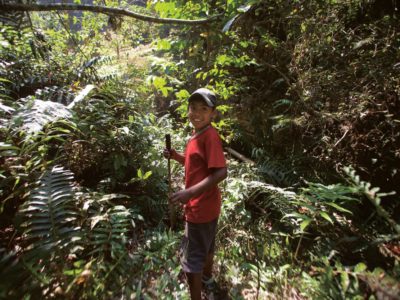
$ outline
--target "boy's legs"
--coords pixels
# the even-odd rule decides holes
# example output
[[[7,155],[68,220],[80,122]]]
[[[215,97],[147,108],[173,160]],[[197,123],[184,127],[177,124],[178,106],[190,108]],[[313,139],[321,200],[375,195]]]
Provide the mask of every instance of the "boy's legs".
[[[208,223],[196,224],[186,222],[185,227],[185,232],[181,247],[181,261],[183,269],[187,277],[192,300],[201,299],[202,279],[203,274],[209,278],[212,274],[212,270],[214,253],[216,229],[218,220],[213,221]]]
[[[186,273],[186,275],[188,282],[190,291],[191,299],[192,300],[201,300],[202,279],[202,273]]]
[[[213,260],[214,258],[214,250],[207,255],[205,263],[203,270],[203,274],[202,274],[204,278],[208,278],[207,279],[212,277]]]

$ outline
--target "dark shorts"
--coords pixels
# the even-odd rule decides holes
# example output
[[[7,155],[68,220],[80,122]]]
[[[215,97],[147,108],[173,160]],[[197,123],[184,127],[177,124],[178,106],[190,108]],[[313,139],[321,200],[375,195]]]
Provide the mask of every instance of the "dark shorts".
[[[218,218],[212,221],[207,223],[194,223],[186,222],[185,227],[185,232],[181,243],[180,254],[181,264],[184,272],[189,273],[201,273],[203,269],[208,254],[213,253],[215,248],[215,240]]]

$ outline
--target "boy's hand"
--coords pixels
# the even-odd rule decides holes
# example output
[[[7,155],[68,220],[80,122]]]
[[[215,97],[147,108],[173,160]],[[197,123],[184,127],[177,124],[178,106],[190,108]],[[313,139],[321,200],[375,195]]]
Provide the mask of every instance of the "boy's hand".
[[[174,205],[181,204],[186,204],[192,197],[191,193],[187,190],[182,190],[175,193],[171,196],[170,200]]]
[[[168,150],[166,147],[163,152],[164,157],[168,159],[171,158],[173,158],[174,154],[175,156],[176,151],[174,149]]]

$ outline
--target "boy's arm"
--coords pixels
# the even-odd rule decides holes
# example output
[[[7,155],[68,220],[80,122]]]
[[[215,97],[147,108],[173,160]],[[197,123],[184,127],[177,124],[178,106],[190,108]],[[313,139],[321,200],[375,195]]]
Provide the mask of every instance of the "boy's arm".
[[[165,148],[163,154],[165,158],[169,158],[173,159],[177,161],[182,165],[186,164],[185,163],[185,156],[179,153],[174,149],[169,150]]]
[[[179,153],[174,150],[173,151],[171,154],[171,158],[177,161],[182,165],[185,165],[185,156],[180,153]]]
[[[191,187],[173,194],[171,198],[171,202],[175,204],[179,203],[186,204],[190,199],[198,196],[207,190],[216,185],[227,177],[227,167],[221,168],[212,168],[211,174],[198,183]]]

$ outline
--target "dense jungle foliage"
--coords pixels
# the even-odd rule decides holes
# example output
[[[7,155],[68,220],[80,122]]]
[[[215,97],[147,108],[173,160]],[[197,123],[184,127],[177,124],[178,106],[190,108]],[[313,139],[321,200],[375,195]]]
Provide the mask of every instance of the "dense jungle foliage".
[[[193,20],[217,16],[204,24],[158,24],[115,15],[50,11],[44,12],[0,11],[0,299],[189,299],[189,294],[178,262],[178,249],[183,227],[180,211],[178,228],[169,229],[167,163],[162,154],[165,133],[171,134],[173,147],[182,151],[191,131],[186,115],[188,95],[199,86],[207,86],[219,96],[219,116],[215,123],[224,141],[229,168],[228,178],[220,185],[223,195],[223,204],[217,237],[215,275],[223,291],[222,299],[400,299],[400,184],[400,2],[396,0],[341,0],[155,1],[96,1],[92,4],[120,8],[155,17]],[[183,188],[183,169],[172,163],[173,190]],[[241,160],[231,149],[242,154]]]

